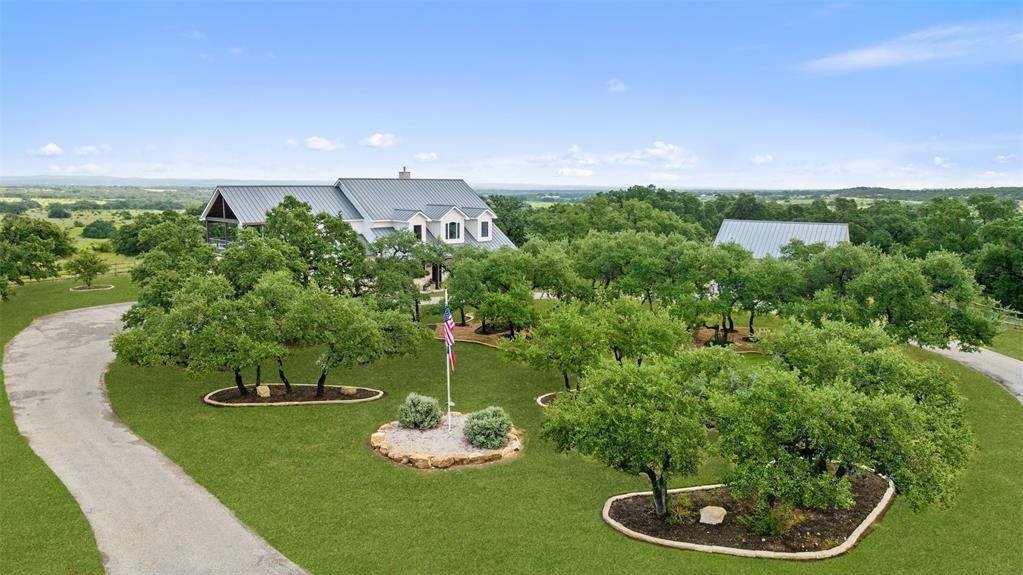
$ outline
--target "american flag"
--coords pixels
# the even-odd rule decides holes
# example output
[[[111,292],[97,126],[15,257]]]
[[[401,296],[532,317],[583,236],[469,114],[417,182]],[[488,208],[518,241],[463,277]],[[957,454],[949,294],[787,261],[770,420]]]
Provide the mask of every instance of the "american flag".
[[[444,335],[448,357],[450,364],[451,370],[454,371],[454,369],[456,358],[453,346],[455,341],[453,332],[455,325],[449,306],[446,305],[444,312]]]

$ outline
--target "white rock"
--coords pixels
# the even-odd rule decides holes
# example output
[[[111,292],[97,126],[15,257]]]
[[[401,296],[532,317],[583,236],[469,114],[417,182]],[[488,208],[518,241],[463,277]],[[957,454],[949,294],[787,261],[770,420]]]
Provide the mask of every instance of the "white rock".
[[[722,523],[727,513],[724,508],[717,506],[706,506],[700,509],[700,523],[705,524],[716,525]]]
[[[260,385],[255,387],[257,396],[261,398],[269,398],[271,394],[270,389],[267,385]]]

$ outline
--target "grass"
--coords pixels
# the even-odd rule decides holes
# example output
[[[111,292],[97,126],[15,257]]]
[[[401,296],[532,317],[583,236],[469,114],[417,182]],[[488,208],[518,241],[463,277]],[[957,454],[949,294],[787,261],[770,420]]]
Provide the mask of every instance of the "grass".
[[[483,572],[520,573],[658,572],[743,573],[930,573],[937,572],[1017,573],[1023,565],[1016,538],[1023,529],[1023,492],[1016,481],[1023,473],[1023,407],[1003,389],[973,371],[921,350],[908,351],[921,360],[945,365],[959,376],[979,449],[965,477],[961,497],[951,508],[913,512],[898,499],[881,523],[851,554],[827,561],[802,564],[746,559],[666,549],[630,540],[604,526],[599,509],[608,495],[649,488],[644,479],[616,472],[577,455],[560,455],[537,436],[543,413],[532,401],[540,393],[561,388],[560,378],[506,363],[495,350],[462,343],[452,389],[457,410],[470,411],[492,404],[502,406],[525,432],[526,451],[515,461],[485,467],[426,473],[397,466],[370,452],[366,439],[382,423],[394,419],[398,403],[410,390],[444,397],[441,342],[433,343],[422,358],[387,361],[334,374],[328,382],[367,386],[387,390],[384,400],[359,405],[253,409],[215,409],[198,401],[205,392],[231,384],[226,375],[190,381],[176,368],[136,368],[114,363],[107,377],[108,393],[120,417],[149,442],[156,445],[284,554],[315,573],[337,572],[340,566],[358,566],[360,573],[442,572],[471,565]],[[304,351],[289,362],[289,378],[296,382],[313,381],[315,351]],[[713,459],[694,477],[676,478],[674,487],[717,481],[725,470],[721,462]]]
[[[15,426],[6,390],[0,393],[0,573],[101,573],[103,569],[92,532],[77,503],[59,480],[30,448]],[[5,346],[11,338],[38,317],[69,309],[133,300],[136,292],[127,277],[103,278],[104,283],[115,284],[115,289],[107,291],[74,293],[67,291],[76,281],[37,282],[18,287],[10,302],[0,303],[0,347]]]
[[[994,339],[989,348],[995,351],[1017,359],[1023,360],[1023,330],[1010,328],[1006,328],[999,333]]]
[[[83,226],[97,220],[105,220],[110,221],[119,227],[133,220],[121,217],[121,212],[129,212],[132,218],[147,212],[157,212],[153,210],[72,210],[70,218],[51,218],[47,216],[49,204],[69,204],[76,200],[66,199],[35,198],[43,207],[26,211],[25,216],[45,220],[67,231],[79,250],[90,249],[95,245],[107,240],[102,239],[86,238],[81,235]],[[99,256],[114,265],[124,268],[135,264],[135,257],[118,254],[110,252],[106,253],[98,252]],[[76,227],[75,222],[79,222],[82,226]]]

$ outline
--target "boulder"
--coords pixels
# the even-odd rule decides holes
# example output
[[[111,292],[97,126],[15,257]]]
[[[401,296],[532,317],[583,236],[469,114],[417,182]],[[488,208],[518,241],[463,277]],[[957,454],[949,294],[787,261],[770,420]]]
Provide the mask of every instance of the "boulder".
[[[445,469],[452,466],[454,463],[454,458],[450,456],[446,456],[442,457],[435,457],[431,459],[432,466],[441,469]]]
[[[269,398],[271,394],[269,386],[265,385],[258,385],[255,389],[258,397],[263,398]]]
[[[700,509],[700,523],[704,524],[715,525],[722,523],[727,513],[725,509],[719,506],[706,506]]]
[[[354,396],[358,394],[358,389],[354,387],[344,386],[340,386],[339,391],[341,395],[348,396]]]
[[[379,447],[384,444],[384,439],[386,434],[382,432],[376,432],[371,435],[371,445],[374,447]]]

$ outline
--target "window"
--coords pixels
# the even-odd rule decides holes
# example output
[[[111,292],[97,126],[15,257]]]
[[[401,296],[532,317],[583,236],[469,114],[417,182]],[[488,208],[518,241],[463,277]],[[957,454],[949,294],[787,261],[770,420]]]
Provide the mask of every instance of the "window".
[[[418,240],[422,241],[424,240],[423,233],[423,227],[420,223],[413,226],[413,233]]]
[[[481,239],[488,239],[490,236],[490,222],[485,220],[480,222],[480,235]]]
[[[445,232],[445,239],[460,239],[460,224],[457,222],[450,222],[446,225]]]

